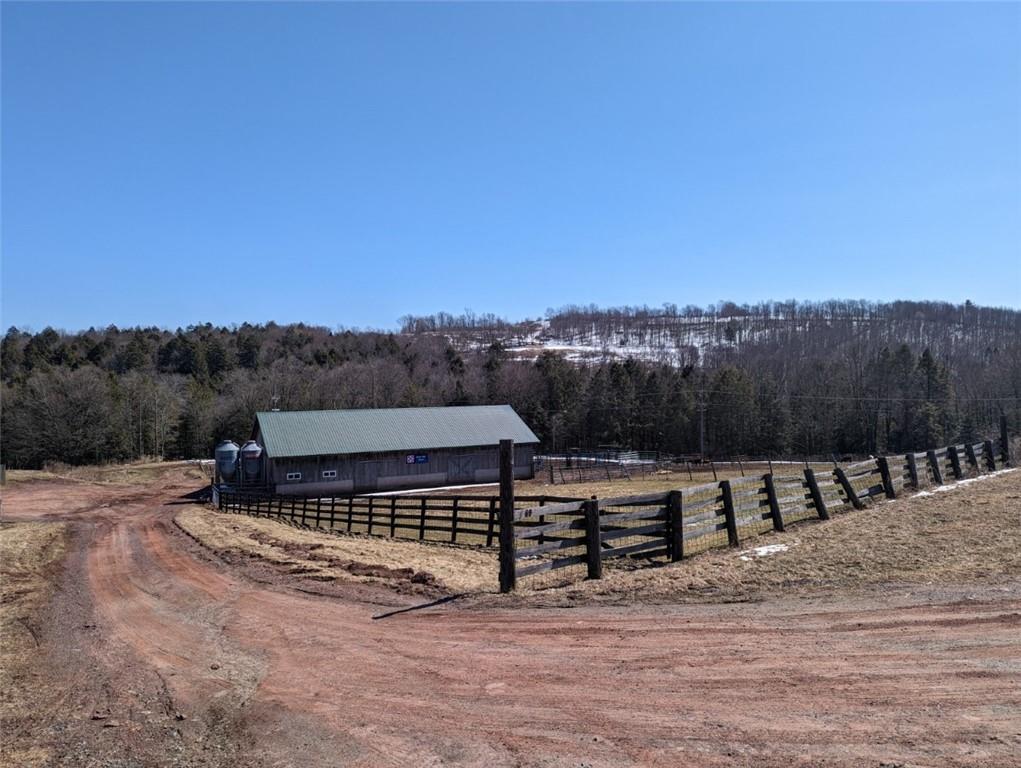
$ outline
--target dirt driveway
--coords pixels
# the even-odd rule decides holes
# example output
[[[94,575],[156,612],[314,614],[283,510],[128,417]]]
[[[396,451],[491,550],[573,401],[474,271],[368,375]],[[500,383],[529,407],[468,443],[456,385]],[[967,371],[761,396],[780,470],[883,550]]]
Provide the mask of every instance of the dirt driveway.
[[[852,598],[835,597],[716,605],[599,606],[547,609],[505,607],[495,598],[466,609],[456,602],[373,621],[384,605],[410,604],[423,598],[367,590],[362,584],[327,595],[310,593],[217,558],[184,535],[172,522],[196,482],[172,472],[141,487],[53,481],[14,484],[5,489],[3,522],[56,520],[67,525],[65,562],[46,604],[32,619],[38,660],[15,672],[16,685],[32,694],[33,705],[4,722],[3,755],[8,765],[115,766],[631,766],[1021,766],[1021,585],[903,590]]]

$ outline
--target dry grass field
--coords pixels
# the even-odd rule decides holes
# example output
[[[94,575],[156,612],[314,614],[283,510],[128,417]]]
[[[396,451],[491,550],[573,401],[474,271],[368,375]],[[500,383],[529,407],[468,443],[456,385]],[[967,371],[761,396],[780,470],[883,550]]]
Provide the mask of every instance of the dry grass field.
[[[36,684],[36,677],[31,671],[39,646],[36,614],[49,599],[53,588],[53,570],[63,557],[65,546],[65,526],[58,523],[25,522],[0,524],[0,721],[7,731],[29,712],[39,707],[42,692]],[[0,764],[26,767],[47,764],[48,752],[44,747],[21,744],[15,747],[8,738],[0,738]]]
[[[201,467],[197,462],[187,461],[170,461],[162,462],[144,461],[122,464],[72,466],[58,463],[47,464],[43,470],[7,470],[7,482],[18,483],[49,480],[67,480],[93,483],[136,484],[140,485],[150,483],[169,473],[177,474],[181,473],[189,479],[208,482],[210,478],[209,472]]]
[[[686,602],[763,600],[783,595],[832,594],[916,586],[963,585],[994,585],[1021,577],[1021,470],[1007,470],[971,483],[944,486],[940,492],[925,491],[875,503],[864,510],[838,513],[828,522],[805,521],[781,533],[769,532],[747,540],[740,549],[713,549],[676,565],[643,567],[610,560],[603,580],[578,583],[545,593],[540,602],[573,604],[579,601],[623,601]],[[771,552],[756,551],[758,547],[783,546]]]

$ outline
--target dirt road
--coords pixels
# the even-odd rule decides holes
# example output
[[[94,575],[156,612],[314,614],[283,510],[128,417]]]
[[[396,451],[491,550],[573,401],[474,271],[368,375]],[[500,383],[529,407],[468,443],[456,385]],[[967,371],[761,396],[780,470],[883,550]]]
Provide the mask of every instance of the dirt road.
[[[68,523],[67,556],[48,608],[37,615],[38,662],[18,678],[35,692],[36,707],[4,724],[5,756],[9,765],[128,766],[798,766],[1021,766],[1021,584],[956,590],[895,592],[883,597],[708,605],[507,609],[494,599],[487,607],[460,608],[456,602],[373,621],[383,602],[396,605],[416,598],[369,593],[363,588],[328,596],[307,593],[220,561],[184,535],[172,521],[195,482],[173,472],[143,487],[57,482],[18,483],[4,489],[4,522],[51,520]]]

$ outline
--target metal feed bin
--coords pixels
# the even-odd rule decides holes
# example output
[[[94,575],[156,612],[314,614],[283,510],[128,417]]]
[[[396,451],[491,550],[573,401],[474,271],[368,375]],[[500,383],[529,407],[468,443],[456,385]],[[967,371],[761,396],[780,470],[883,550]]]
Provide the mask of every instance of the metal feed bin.
[[[239,446],[231,440],[224,440],[215,448],[214,455],[217,472],[221,480],[230,482],[234,477],[237,469],[239,450]]]
[[[241,456],[243,471],[243,475],[246,482],[258,479],[261,473],[262,465],[262,456],[263,450],[261,446],[253,440],[248,440],[241,449]]]

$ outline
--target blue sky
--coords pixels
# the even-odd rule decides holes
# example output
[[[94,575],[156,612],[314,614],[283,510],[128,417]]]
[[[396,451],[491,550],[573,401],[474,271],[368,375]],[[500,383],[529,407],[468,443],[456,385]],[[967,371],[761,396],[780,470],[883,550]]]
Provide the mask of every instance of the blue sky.
[[[471,309],[519,319],[565,304],[705,304],[722,299],[916,298],[1021,307],[1021,4],[344,4],[340,3],[30,4],[2,3],[2,324],[31,328],[303,321],[330,326],[391,327],[402,314]]]

